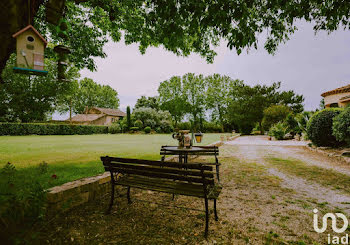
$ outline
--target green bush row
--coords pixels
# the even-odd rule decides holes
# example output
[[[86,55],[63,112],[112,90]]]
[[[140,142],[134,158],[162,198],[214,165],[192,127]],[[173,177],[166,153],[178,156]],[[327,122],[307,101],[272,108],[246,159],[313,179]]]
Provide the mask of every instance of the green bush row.
[[[57,124],[51,124],[29,123],[0,123],[0,135],[77,135],[100,134],[104,134],[108,133],[108,126],[84,125],[79,125]]]

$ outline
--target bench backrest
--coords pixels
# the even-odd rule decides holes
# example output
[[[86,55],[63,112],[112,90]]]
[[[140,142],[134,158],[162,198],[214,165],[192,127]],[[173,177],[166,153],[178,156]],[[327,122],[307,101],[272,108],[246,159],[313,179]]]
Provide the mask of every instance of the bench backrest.
[[[172,162],[159,161],[143,160],[137,159],[123,158],[111,157],[107,156],[105,157],[101,157],[105,170],[114,173],[119,173],[131,175],[145,176],[145,177],[161,179],[168,179],[201,184],[210,185],[214,184],[214,175],[212,166],[207,166],[203,164],[199,163],[188,163],[184,164]]]
[[[196,148],[201,148],[200,150],[192,151],[194,152],[184,150],[184,153],[185,151],[187,155],[211,155],[218,156],[219,152],[219,148],[216,146],[196,146]],[[160,155],[179,155],[179,151],[173,151],[166,148],[164,148],[168,146],[162,146],[160,151]]]

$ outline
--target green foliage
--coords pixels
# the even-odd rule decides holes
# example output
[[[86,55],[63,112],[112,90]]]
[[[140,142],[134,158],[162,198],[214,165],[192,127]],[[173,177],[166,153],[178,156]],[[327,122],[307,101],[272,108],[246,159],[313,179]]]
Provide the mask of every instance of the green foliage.
[[[271,127],[269,131],[269,135],[274,137],[278,140],[283,140],[285,136],[288,132],[288,127],[285,123],[281,122],[278,122]]]
[[[317,146],[335,146],[339,145],[339,142],[333,134],[332,129],[333,122],[333,118],[341,113],[342,109],[338,108],[331,108],[316,112],[313,116],[312,116],[307,125],[307,130],[306,130],[308,138]]]
[[[98,84],[89,78],[85,78],[81,80],[80,79],[79,83],[72,88],[71,101],[67,100],[66,103],[63,108],[58,108],[60,112],[65,112],[64,107],[67,112],[69,107],[72,106],[72,111],[77,114],[83,113],[86,107],[90,108],[93,107],[98,107],[115,109],[119,108],[119,100],[117,91],[107,85],[102,85]]]
[[[23,122],[44,121],[56,110],[55,106],[58,102],[58,98],[61,97],[69,91],[70,84],[68,83],[57,82],[56,64],[51,60],[47,59],[45,61],[45,68],[48,72],[47,76],[31,76],[14,73],[12,69],[15,64],[15,54],[9,60],[2,75],[5,84],[0,84],[0,121],[17,122]],[[76,79],[79,75],[77,69],[69,66],[67,74],[67,79]]]
[[[191,128],[191,122],[187,122],[189,121],[185,122],[181,122],[177,124],[177,128],[180,130],[190,130]]]
[[[22,243],[31,243],[26,237],[25,230],[30,228],[36,221],[43,218],[45,213],[44,205],[46,201],[46,194],[43,188],[36,178],[45,173],[45,165],[41,165],[32,175],[22,176],[16,169],[13,164],[9,163],[0,170],[0,225],[0,238],[3,244]]]
[[[121,133],[122,132],[122,128],[121,128],[120,124],[116,123],[114,123],[108,127],[108,133],[113,134]]]
[[[265,109],[272,105],[281,105],[288,106],[293,112],[297,113],[303,110],[303,106],[302,103],[304,99],[303,96],[295,94],[293,91],[279,91],[281,83],[280,82],[274,83],[270,86],[262,85],[257,85],[253,87],[248,86],[242,83],[235,86],[232,90],[232,97],[228,111],[228,115],[230,122],[238,126],[241,133],[250,133],[256,123],[261,123],[263,118]]]
[[[126,122],[128,131],[131,127],[131,117],[130,106],[127,106],[127,110],[125,111],[127,111],[127,115],[126,119],[127,121]]]
[[[263,119],[262,120],[262,125],[264,129],[264,130],[268,130],[273,125],[279,122],[283,122],[286,118],[288,114],[290,114],[291,111],[290,108],[284,105],[271,105],[271,106],[267,108],[263,111],[264,115]]]
[[[295,116],[296,122],[297,120],[299,130],[304,134],[306,134],[307,125],[309,121],[313,114],[314,113],[309,111],[305,111],[301,113],[300,113]]]
[[[140,129],[137,127],[130,127],[130,129],[132,132],[136,132]]]
[[[108,126],[83,125],[79,125],[57,124],[31,123],[0,123],[0,135],[72,135],[76,134],[78,135],[99,134],[103,134],[108,133]]]
[[[207,133],[219,133],[223,132],[222,130],[222,126],[219,124],[215,122],[209,122],[205,121],[204,123],[203,121],[203,126],[201,130],[202,132]]]
[[[150,108],[157,110],[161,109],[160,108],[158,97],[151,97],[141,96],[137,101],[135,105],[135,108],[147,107]]]
[[[136,121],[141,121],[143,127],[157,128],[159,127],[162,132],[169,132],[171,129],[171,116],[169,112],[167,111],[156,110],[151,108],[140,107],[133,110],[133,115]]]
[[[347,106],[341,113],[333,118],[333,124],[332,128],[333,130],[333,134],[339,142],[346,142],[348,146],[349,144],[350,146],[350,106]]]
[[[144,132],[148,134],[151,132],[151,128],[148,126],[144,128]]]
[[[294,114],[293,113],[289,113],[285,119],[285,122],[288,128],[289,134],[290,132],[293,137],[296,134],[300,134],[302,133],[300,127],[299,129],[298,123],[296,119]]]
[[[139,128],[142,129],[143,127],[143,122],[140,120],[136,120],[134,124],[134,126]]]

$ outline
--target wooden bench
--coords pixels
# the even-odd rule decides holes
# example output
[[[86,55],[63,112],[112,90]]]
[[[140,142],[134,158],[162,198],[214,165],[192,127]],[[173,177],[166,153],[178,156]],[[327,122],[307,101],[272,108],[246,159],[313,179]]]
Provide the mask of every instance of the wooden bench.
[[[216,201],[221,191],[221,186],[216,183],[214,176],[213,167],[200,163],[188,163],[184,164],[171,162],[143,160],[112,157],[105,156],[107,157],[101,157],[105,170],[110,172],[111,176],[111,198],[107,213],[110,213],[114,200],[115,185],[127,186],[127,195],[128,203],[131,203],[130,192],[130,187],[181,195],[203,198],[205,203],[206,222],[205,231],[205,237],[207,237],[209,220],[208,201],[210,198],[214,203],[214,208],[215,220],[218,220],[216,205]]]

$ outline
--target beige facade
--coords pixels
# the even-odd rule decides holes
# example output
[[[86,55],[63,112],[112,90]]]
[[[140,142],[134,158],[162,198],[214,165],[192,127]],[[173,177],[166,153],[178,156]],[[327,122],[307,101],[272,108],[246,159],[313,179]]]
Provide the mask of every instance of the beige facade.
[[[342,87],[329,91],[326,92],[321,95],[322,96],[324,97],[325,106],[326,108],[335,107],[344,107],[349,104],[350,104],[350,83],[349,85]]]
[[[103,125],[107,126],[123,118],[127,114],[117,109],[102,108],[94,107],[92,108],[86,108],[84,112],[84,114],[79,114],[75,115],[72,119],[72,123],[76,124],[89,125]],[[69,122],[69,119],[65,120]]]

